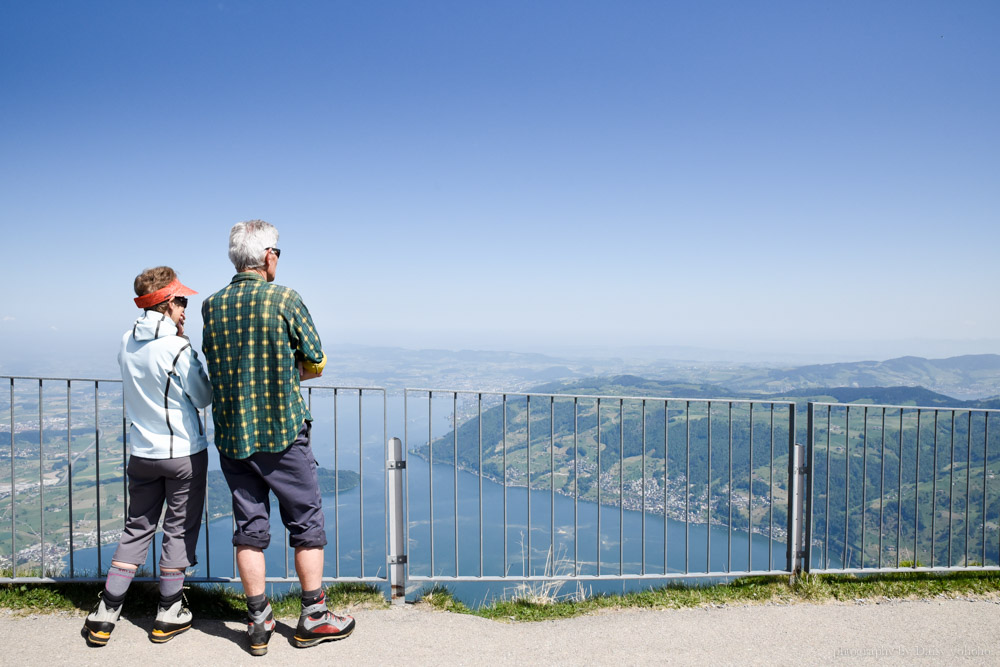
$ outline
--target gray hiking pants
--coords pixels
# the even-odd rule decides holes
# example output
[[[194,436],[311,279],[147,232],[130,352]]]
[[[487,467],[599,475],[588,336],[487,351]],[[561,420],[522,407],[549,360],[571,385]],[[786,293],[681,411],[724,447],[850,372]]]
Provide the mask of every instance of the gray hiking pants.
[[[197,563],[196,550],[205,500],[208,457],[207,449],[190,456],[171,459],[151,459],[131,456],[128,463],[129,508],[125,528],[112,560],[135,565],[144,565],[165,501],[166,509],[163,519],[163,537],[159,568],[183,569]]]

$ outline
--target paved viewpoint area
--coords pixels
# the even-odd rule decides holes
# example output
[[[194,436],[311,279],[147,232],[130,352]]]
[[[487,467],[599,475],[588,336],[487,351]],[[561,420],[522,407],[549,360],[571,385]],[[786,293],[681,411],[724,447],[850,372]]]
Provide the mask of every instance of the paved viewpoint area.
[[[671,610],[622,610],[571,619],[536,623],[503,623],[465,615],[435,611],[423,605],[353,612],[359,625],[351,637],[306,649],[296,649],[289,644],[295,620],[280,621],[267,656],[255,658],[246,653],[242,623],[196,619],[193,629],[164,645],[154,645],[146,638],[153,619],[124,619],[105,648],[88,648],[79,633],[84,616],[72,614],[22,616],[0,610],[0,665],[90,665],[123,664],[163,665],[298,664],[416,664],[506,665],[769,664],[1000,664],[1000,600],[962,600],[936,599],[919,601],[741,606]]]

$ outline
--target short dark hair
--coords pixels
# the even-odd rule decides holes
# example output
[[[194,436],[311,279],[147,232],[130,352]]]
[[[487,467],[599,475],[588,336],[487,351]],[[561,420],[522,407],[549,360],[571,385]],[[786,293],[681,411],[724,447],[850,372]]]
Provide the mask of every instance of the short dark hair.
[[[149,294],[165,287],[177,278],[177,274],[171,267],[165,266],[161,266],[145,270],[135,278],[134,285],[134,290],[137,296],[142,296]],[[167,300],[145,309],[148,310],[154,310],[158,312],[165,312],[169,300]]]

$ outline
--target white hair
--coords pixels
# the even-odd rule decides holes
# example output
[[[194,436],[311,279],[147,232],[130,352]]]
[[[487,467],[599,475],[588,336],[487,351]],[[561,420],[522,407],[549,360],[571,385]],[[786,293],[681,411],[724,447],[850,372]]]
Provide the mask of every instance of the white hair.
[[[235,268],[239,272],[264,266],[264,258],[267,248],[273,248],[277,246],[279,236],[278,232],[274,226],[262,220],[257,219],[238,223],[231,228],[229,246],[229,257]]]

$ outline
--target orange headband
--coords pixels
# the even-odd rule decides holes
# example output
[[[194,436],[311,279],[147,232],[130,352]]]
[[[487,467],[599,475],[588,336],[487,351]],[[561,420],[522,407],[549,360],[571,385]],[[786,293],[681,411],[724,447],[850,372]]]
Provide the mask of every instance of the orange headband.
[[[185,286],[176,278],[171,283],[160,289],[148,294],[133,298],[137,307],[147,309],[176,296],[187,296],[197,294],[197,292]]]

